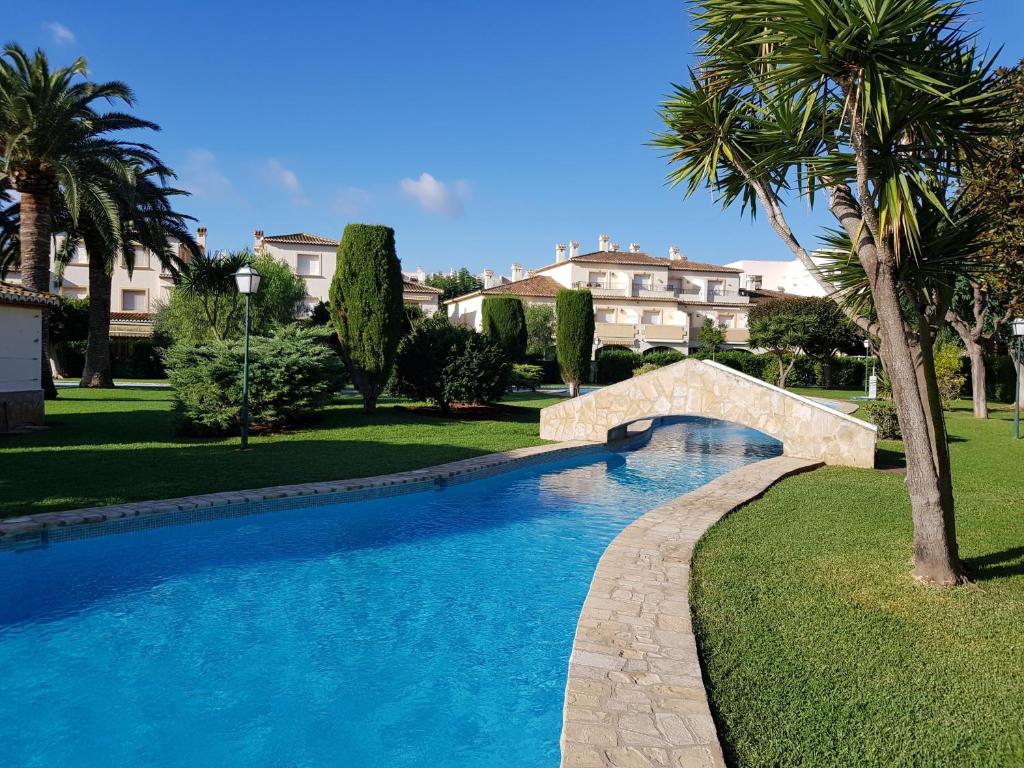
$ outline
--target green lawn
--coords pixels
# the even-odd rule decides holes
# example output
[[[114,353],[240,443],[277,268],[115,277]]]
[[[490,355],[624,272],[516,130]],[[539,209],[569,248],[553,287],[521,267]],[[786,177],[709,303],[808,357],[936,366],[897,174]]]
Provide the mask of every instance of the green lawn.
[[[236,439],[177,438],[170,413],[170,391],[123,387],[112,390],[61,389],[59,399],[47,404],[47,430],[25,435],[0,436],[0,517],[202,493],[383,474],[447,462],[493,452],[538,444],[539,408],[559,400],[541,395],[518,394],[505,401],[512,404],[499,420],[451,420],[399,411],[385,401],[376,415],[366,416],[353,398],[328,407],[321,422],[309,428],[281,434],[252,437],[250,452],[238,452]]]
[[[949,420],[961,550],[976,582],[976,587],[937,591],[910,580],[911,525],[903,474],[830,467],[784,481],[757,501],[717,524],[698,545],[693,566],[692,593],[699,644],[726,753],[732,766],[1024,766],[1024,494],[1024,441],[1014,443],[1007,409],[986,422],[973,420],[965,403]],[[900,452],[899,442],[881,446],[891,455]]]

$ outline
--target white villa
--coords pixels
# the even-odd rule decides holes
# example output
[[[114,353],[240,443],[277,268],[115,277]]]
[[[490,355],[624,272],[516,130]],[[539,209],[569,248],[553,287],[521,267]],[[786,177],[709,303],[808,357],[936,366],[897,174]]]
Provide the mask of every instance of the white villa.
[[[253,246],[254,253],[264,249],[275,258],[286,262],[295,274],[303,278],[307,287],[305,302],[307,312],[321,301],[327,302],[331,282],[336,270],[336,256],[338,241],[302,232],[282,235],[265,235],[263,230],[255,230]],[[426,274],[419,267],[415,273],[403,273],[403,297],[404,303],[419,306],[425,316],[431,316],[439,309],[441,290],[423,284]]]
[[[751,305],[751,297],[741,284],[741,268],[693,261],[682,255],[677,247],[670,248],[668,257],[658,257],[642,252],[636,242],[624,252],[605,235],[600,235],[598,251],[580,254],[578,242],[570,242],[568,254],[563,244],[557,244],[554,262],[526,273],[521,264],[512,265],[511,280],[496,278],[490,270],[484,272],[484,288],[446,302],[450,320],[478,329],[482,327],[481,309],[484,297],[501,294],[518,296],[527,304],[554,304],[558,289],[588,287],[593,294],[595,311],[595,351],[607,346],[624,346],[640,352],[655,348],[670,348],[685,353],[699,345],[698,333],[707,317],[724,328],[727,347],[742,348],[748,343],[747,314]]]
[[[748,259],[730,262],[726,266],[737,268],[743,273],[743,288],[753,290],[764,290],[774,292],[782,292],[798,296],[825,296],[826,292],[818,283],[802,262],[795,258],[789,261],[777,260],[756,260]],[[827,261],[820,257],[811,256],[812,260],[820,267]]]

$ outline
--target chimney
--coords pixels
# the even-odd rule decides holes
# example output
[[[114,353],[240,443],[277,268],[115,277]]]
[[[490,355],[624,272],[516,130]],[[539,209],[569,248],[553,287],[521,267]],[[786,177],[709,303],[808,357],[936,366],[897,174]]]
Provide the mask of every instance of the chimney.
[[[638,243],[632,242],[629,247],[630,253],[640,253],[640,247]]]
[[[565,244],[557,243],[555,249],[556,263],[565,261]]]
[[[607,252],[609,249],[609,245],[610,237],[606,234],[601,234],[599,237],[599,251],[603,252]]]
[[[575,259],[579,254],[579,241],[571,241],[569,244],[569,259]]]
[[[488,289],[495,286],[495,280],[494,273],[492,269],[485,269],[482,274],[483,278],[484,289]]]
[[[680,248],[676,246],[670,246],[669,251],[669,260],[680,260],[684,257],[681,256]]]
[[[523,266],[517,263],[513,263],[511,267],[511,275],[512,281],[518,281],[523,279]]]
[[[263,247],[264,236],[264,232],[261,228],[254,231],[254,251],[259,250]]]
[[[197,228],[197,235],[196,239],[197,243],[202,251],[205,252],[207,244],[207,229],[204,225]]]
[[[415,276],[415,281],[418,283],[423,284],[425,283],[426,275],[425,271],[422,266],[417,266]]]
[[[612,243],[610,246],[609,250],[613,252],[617,252],[621,249],[620,248],[618,243]]]

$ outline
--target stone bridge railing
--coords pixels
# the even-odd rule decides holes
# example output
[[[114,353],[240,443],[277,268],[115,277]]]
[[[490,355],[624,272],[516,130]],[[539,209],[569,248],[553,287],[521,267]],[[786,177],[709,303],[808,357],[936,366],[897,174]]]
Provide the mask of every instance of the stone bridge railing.
[[[542,410],[540,435],[544,439],[561,441],[572,440],[603,442],[621,435],[626,425],[639,419],[676,415],[702,416],[734,422],[760,431],[781,441],[785,455],[822,461],[828,464],[870,468],[874,466],[876,435],[875,426],[717,363],[690,358],[605,388],[584,396],[566,400]]]

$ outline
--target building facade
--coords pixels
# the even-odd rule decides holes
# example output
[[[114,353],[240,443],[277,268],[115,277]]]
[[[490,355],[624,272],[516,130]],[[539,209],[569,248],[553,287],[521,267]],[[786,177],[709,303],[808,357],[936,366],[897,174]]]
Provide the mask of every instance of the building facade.
[[[642,252],[636,242],[625,252],[602,234],[597,251],[580,254],[578,242],[571,242],[567,253],[564,245],[556,245],[555,261],[528,273],[518,264],[513,265],[510,281],[484,272],[484,289],[448,301],[447,310],[451,321],[481,329],[481,305],[487,296],[501,294],[518,296],[528,304],[544,303],[553,304],[558,290],[565,288],[588,288],[593,295],[595,314],[595,353],[603,347],[622,346],[641,352],[656,348],[669,348],[686,353],[699,347],[698,333],[707,318],[725,330],[725,347],[746,348],[749,338],[746,319],[752,301],[741,285],[741,269],[694,261],[682,256],[677,247],[670,248],[668,257],[658,257]]]

